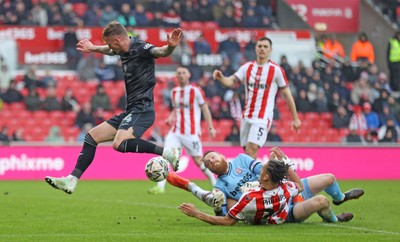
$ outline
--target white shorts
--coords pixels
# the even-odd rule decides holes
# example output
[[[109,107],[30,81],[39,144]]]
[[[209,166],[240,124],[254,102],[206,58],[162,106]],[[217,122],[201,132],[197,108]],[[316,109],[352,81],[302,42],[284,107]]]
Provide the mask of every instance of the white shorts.
[[[259,145],[261,148],[265,145],[267,138],[268,133],[271,126],[271,122],[266,122],[262,120],[248,119],[244,119],[241,121],[240,132],[240,144],[243,148],[246,144],[250,142]]]
[[[184,147],[186,150],[187,154],[193,157],[201,157],[203,154],[202,149],[202,145],[200,137],[197,135],[184,135],[176,133],[170,132],[166,135],[165,142],[165,148],[176,147]]]

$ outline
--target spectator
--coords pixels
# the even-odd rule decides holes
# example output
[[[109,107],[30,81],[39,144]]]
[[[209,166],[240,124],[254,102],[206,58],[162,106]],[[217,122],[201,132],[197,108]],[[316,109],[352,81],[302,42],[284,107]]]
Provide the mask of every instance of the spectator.
[[[388,104],[389,91],[386,89],[382,88],[380,91],[380,95],[378,99],[374,100],[373,106],[373,110],[378,113],[378,114],[383,112],[383,107]]]
[[[388,118],[386,121],[386,123],[380,127],[377,133],[378,133],[378,139],[379,141],[384,140],[387,142],[393,141],[397,142],[398,140],[398,136],[400,132],[399,126],[398,126],[393,118]],[[390,134],[388,135],[387,136],[388,130]]]
[[[396,134],[394,133],[392,129],[388,129],[384,135],[384,137],[378,141],[381,143],[397,143],[397,141]]]
[[[368,40],[367,33],[363,32],[359,34],[359,38],[358,39],[353,45],[351,51],[351,60],[352,62],[356,62],[360,60],[367,59],[370,64],[373,63],[375,58],[374,49],[373,45]]]
[[[324,56],[329,59],[335,58],[335,59],[339,57],[340,58],[344,58],[345,56],[345,54],[344,49],[342,45],[337,39],[335,36],[327,37],[328,36],[323,36],[322,39],[322,48],[324,52]]]
[[[175,49],[171,56],[173,60],[181,65],[185,65],[185,66],[190,64],[191,58],[193,55],[193,51],[191,47],[186,38],[186,37],[183,36],[180,43]]]
[[[166,12],[162,15],[162,19],[163,23],[162,26],[167,27],[175,28],[180,26],[181,18],[177,13],[174,8],[168,8],[167,12]]]
[[[344,128],[348,128],[350,120],[350,117],[347,111],[344,106],[339,106],[333,115],[333,127],[339,129]]]
[[[251,8],[250,8],[246,10],[246,14],[243,17],[241,23],[241,27],[248,28],[261,28],[263,24],[261,23],[262,18],[261,16],[257,16],[255,10]],[[254,3],[254,0],[250,0],[253,1]]]
[[[383,105],[383,108],[381,113],[379,113],[379,119],[380,125],[382,125],[386,124],[388,119],[390,119],[394,120],[395,125],[398,126],[398,123],[393,113],[392,114],[390,108],[388,104],[384,104],[386,105]]]
[[[166,10],[168,6],[167,5],[167,1],[161,0],[148,0],[147,3],[147,11],[154,13],[155,12],[162,12]]]
[[[372,107],[370,103],[369,102],[365,102],[363,105],[365,120],[366,118],[367,128],[369,130],[375,131],[379,128],[380,124],[379,118],[377,113],[373,111],[372,112]]]
[[[81,129],[83,128],[83,126],[87,123],[91,123],[94,127],[95,123],[95,118],[93,114],[92,107],[90,103],[91,102],[87,102],[83,104],[81,109],[76,116],[75,125]]]
[[[78,112],[80,108],[77,100],[74,96],[72,91],[73,90],[69,88],[67,89],[66,89],[65,93],[61,101],[61,110],[64,111],[71,111]]]
[[[400,31],[397,31],[395,35],[391,38],[390,37],[389,42],[387,48],[387,57],[388,67],[390,74],[390,86],[393,91],[400,91]]]
[[[254,51],[256,46],[257,40],[257,35],[254,33],[252,33],[250,41],[245,45],[244,50],[244,57],[246,60],[247,61],[252,61],[256,59],[257,58],[256,55],[255,51]]]
[[[312,108],[312,112],[313,111],[320,113],[327,112],[329,111],[327,97],[326,97],[324,89],[320,88],[318,88],[317,93],[317,97],[311,104]]]
[[[201,33],[197,39],[195,40],[193,45],[194,47],[194,51],[196,55],[203,54],[207,54],[207,55],[211,54],[211,46],[209,42],[206,39],[204,35],[204,33]]]
[[[389,96],[387,100],[390,111],[394,116],[396,121],[399,123],[400,121],[400,104],[393,96]]]
[[[207,0],[199,0],[198,3],[199,7],[198,8],[197,20],[203,22],[210,21],[214,21],[214,18],[212,8],[213,6],[211,2]]]
[[[47,91],[47,95],[44,100],[43,103],[43,109],[47,111],[52,111],[61,110],[61,104],[57,98],[55,94],[55,90],[53,87],[49,87]]]
[[[84,26],[92,27],[95,26],[100,26],[100,16],[102,16],[102,11],[98,3],[90,5],[83,17]]]
[[[22,128],[17,128],[13,133],[11,139],[11,141],[16,141],[18,142],[25,141],[24,137],[23,136],[24,129]]]
[[[28,69],[25,74],[22,81],[24,83],[24,87],[30,89],[32,88],[43,87],[43,85],[36,73],[37,71],[37,67],[36,65],[32,65],[28,67]]]
[[[346,83],[350,82],[354,82],[357,79],[356,74],[354,68],[351,64],[350,59],[349,57],[345,57],[343,65],[341,67],[341,77]]]
[[[286,76],[290,76],[291,74],[292,67],[291,66],[289,63],[286,55],[282,55],[280,59],[280,66],[284,69]]]
[[[99,109],[107,110],[107,111],[111,110],[111,105],[110,98],[105,91],[105,89],[103,85],[99,84],[97,87],[96,92],[92,97],[91,100],[91,104],[93,111],[97,111]]]
[[[12,82],[12,76],[10,72],[6,63],[1,63],[0,70],[0,94],[4,92],[10,87],[10,83]]]
[[[221,103],[220,108],[218,114],[220,116],[216,117],[221,120],[222,119],[232,119],[232,115],[231,117],[229,108],[228,103],[224,101],[224,102]]]
[[[226,1],[227,0],[217,0],[217,1],[212,7],[212,11],[214,20],[218,22],[223,15],[225,9],[228,5]],[[252,60],[254,59],[256,58],[252,58]]]
[[[63,25],[70,26],[82,26],[83,24],[83,22],[76,14],[71,3],[67,2],[64,2],[62,6],[62,19]]]
[[[378,143],[377,133],[374,131],[369,131],[371,132],[367,132],[364,137],[365,144],[372,144],[377,145]]]
[[[118,12],[114,10],[114,9],[112,5],[113,4],[107,3],[103,9],[103,11],[99,21],[101,26],[105,26],[110,22],[117,19],[118,17]]]
[[[139,3],[137,3],[135,7],[134,15],[136,20],[137,26],[148,26],[149,22],[149,20],[145,11],[144,5]]]
[[[60,144],[64,142],[65,140],[61,133],[60,127],[56,126],[52,126],[49,131],[49,133],[47,137],[45,139],[46,142],[51,142],[53,144]]]
[[[25,106],[27,110],[32,111],[41,110],[42,108],[42,101],[39,96],[35,87],[31,89],[30,88],[28,94],[25,98],[24,96],[24,100]]]
[[[362,114],[362,110],[361,106],[357,105],[353,107],[354,108],[352,116],[350,118],[349,128],[350,130],[355,129],[359,135],[364,135],[367,130],[368,130],[367,126],[367,122],[365,117],[363,113]]]
[[[226,7],[224,13],[217,23],[222,28],[233,28],[238,26],[237,22],[235,20],[234,15],[234,11],[232,7],[231,6],[227,6],[229,7]]]
[[[363,141],[361,136],[358,133],[357,129],[351,128],[350,127],[349,133],[345,138],[345,143],[361,143]]]
[[[297,111],[303,113],[310,112],[312,111],[312,107],[307,96],[307,94],[305,90],[304,89],[300,89],[299,92],[298,97],[295,98],[295,102]]]
[[[23,101],[23,95],[16,89],[16,85],[15,81],[12,81],[10,84],[9,88],[3,93],[0,94],[0,98],[6,103],[11,104],[9,103],[14,103]]]
[[[282,139],[278,133],[278,131],[277,127],[273,124],[270,129],[268,133],[267,139],[267,143],[268,141],[271,142],[282,142]]]
[[[85,57],[80,59],[77,66],[77,72],[80,80],[85,82],[89,80],[98,80],[97,77],[95,70],[96,70],[96,66],[99,66],[99,62],[98,59],[95,58],[94,54],[90,54]]]
[[[197,60],[195,56],[192,56],[190,65],[187,66],[191,74],[190,81],[191,82],[195,82],[195,83],[199,82],[199,80],[203,77],[204,73],[204,71],[200,65],[198,65]]]
[[[379,84],[379,89],[383,88],[389,91],[390,93],[392,90],[389,83],[387,76],[384,72],[380,72],[378,75],[376,82]]]
[[[186,0],[183,2],[185,3],[181,5],[181,17],[183,21],[197,21],[198,19],[198,7],[197,3],[195,6],[194,1],[190,0]]]
[[[234,70],[238,70],[242,56],[241,53],[241,49],[239,44],[237,41],[235,34],[232,31],[230,34],[229,32],[227,39],[222,41],[219,45],[218,52],[220,55],[221,53],[222,58],[229,58],[231,62],[231,65]]]
[[[332,94],[331,98],[328,99],[328,108],[329,112],[333,112],[332,113],[336,110],[337,110],[338,106],[340,106],[340,97],[338,92],[336,91],[335,90]]]
[[[64,34],[63,41],[64,39],[64,51],[66,52],[67,56],[67,64],[69,69],[72,70],[76,70],[77,65],[79,60],[81,59],[82,55],[76,48],[76,44],[78,43],[78,39],[76,34],[76,30],[74,27],[70,26]]]
[[[363,102],[372,100],[372,96],[371,87],[369,86],[368,79],[368,74],[365,72],[363,72],[360,77],[355,83],[351,91],[351,99],[353,103],[357,105]]]
[[[33,22],[37,25],[41,27],[46,27],[48,23],[48,15],[46,9],[42,7],[42,5],[38,3],[35,3],[30,11],[33,17]]]
[[[136,20],[134,15],[132,14],[130,5],[127,3],[125,3],[121,5],[121,10],[119,15],[117,19],[117,21],[121,23],[122,25],[126,27],[131,26],[135,26],[137,25]]]
[[[233,123],[231,127],[231,131],[230,131],[229,135],[226,136],[225,139],[226,142],[231,142],[233,146],[234,145],[239,145],[240,143],[240,135],[239,126],[235,123]]]
[[[0,131],[0,142],[5,143],[11,142],[10,141],[10,137],[8,135],[8,128],[7,126],[3,126]]]
[[[115,74],[114,69],[110,66],[106,65],[104,62],[104,60],[100,59],[98,66],[95,67],[94,71],[98,80],[101,82],[106,81],[114,80],[115,76]]]
[[[149,27],[162,27],[164,26],[164,22],[162,18],[163,16],[163,12],[161,11],[158,11],[154,12],[154,14],[153,18],[149,23]]]
[[[55,79],[51,74],[50,70],[46,70],[44,75],[41,79],[40,82],[41,82],[43,87],[45,88],[52,87],[56,87],[56,81]]]

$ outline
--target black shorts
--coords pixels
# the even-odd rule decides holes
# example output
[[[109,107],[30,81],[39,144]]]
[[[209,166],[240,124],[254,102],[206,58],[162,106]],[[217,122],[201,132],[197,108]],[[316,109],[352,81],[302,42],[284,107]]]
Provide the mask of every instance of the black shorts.
[[[108,120],[106,122],[118,130],[121,129],[126,130],[132,127],[133,129],[133,134],[136,138],[140,138],[145,132],[149,128],[154,124],[155,116],[154,107],[152,103],[146,103],[144,104],[129,110],[125,110],[125,111],[119,114],[114,116]]]

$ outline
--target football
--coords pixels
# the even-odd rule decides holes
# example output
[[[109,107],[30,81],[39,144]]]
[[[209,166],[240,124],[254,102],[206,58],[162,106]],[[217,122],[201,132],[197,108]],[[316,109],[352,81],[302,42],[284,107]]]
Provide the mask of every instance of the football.
[[[169,172],[169,163],[163,157],[159,156],[151,158],[146,164],[145,169],[146,176],[147,176],[149,180],[156,182],[162,181],[163,180],[168,176]]]

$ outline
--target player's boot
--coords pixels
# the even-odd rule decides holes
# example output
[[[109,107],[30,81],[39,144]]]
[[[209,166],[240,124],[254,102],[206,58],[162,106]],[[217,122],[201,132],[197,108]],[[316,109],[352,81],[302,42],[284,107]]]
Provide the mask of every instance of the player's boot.
[[[174,171],[177,171],[179,167],[179,160],[182,150],[182,148],[164,148],[162,156],[164,158],[170,162]]]
[[[333,201],[333,204],[338,205],[339,205],[348,200],[354,199],[358,199],[360,197],[364,194],[364,190],[359,188],[354,188],[356,189],[352,189],[344,193],[345,196],[343,200],[339,201]]]
[[[165,193],[165,189],[160,187],[157,185],[155,185],[155,186],[149,189],[148,192],[150,194],[154,195],[163,194]]]
[[[190,182],[189,180],[178,175],[176,173],[170,172],[167,177],[167,182],[176,187],[180,188],[184,190],[187,190]]]
[[[70,175],[66,177],[56,178],[47,176],[45,177],[45,181],[54,188],[62,190],[68,194],[72,194],[75,190],[78,180],[77,178],[71,175]]]
[[[341,213],[343,214],[336,215],[336,216],[338,220],[338,222],[347,222],[353,219],[353,214],[351,213]]]

